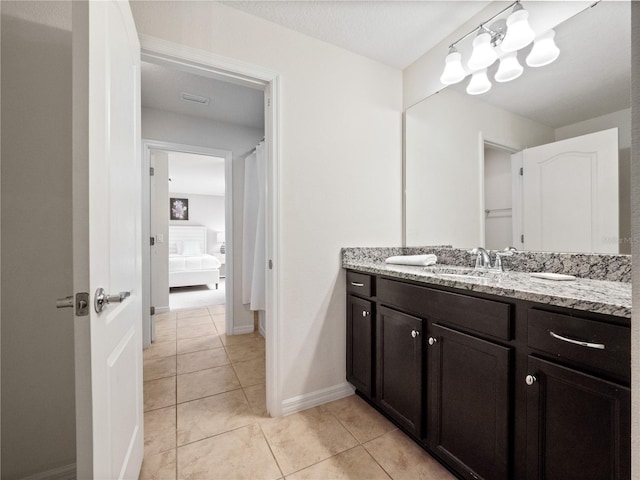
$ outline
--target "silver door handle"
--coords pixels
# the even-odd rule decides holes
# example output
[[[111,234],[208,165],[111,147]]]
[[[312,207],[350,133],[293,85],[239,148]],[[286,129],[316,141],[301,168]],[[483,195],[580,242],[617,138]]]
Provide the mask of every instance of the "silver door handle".
[[[557,334],[552,331],[549,331],[550,335],[554,338],[562,341],[581,346],[596,349],[600,349],[605,350],[605,345],[603,344],[593,343],[577,340],[562,336]]]
[[[128,291],[122,292],[116,295],[108,295],[103,288],[97,288],[94,299],[94,307],[96,312],[99,313],[109,304],[114,303],[120,303],[125,299],[130,296],[131,292]]]

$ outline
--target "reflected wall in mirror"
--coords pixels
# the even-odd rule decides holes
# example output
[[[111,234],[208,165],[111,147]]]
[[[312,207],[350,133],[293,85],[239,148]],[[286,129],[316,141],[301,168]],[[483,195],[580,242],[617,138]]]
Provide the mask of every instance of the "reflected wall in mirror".
[[[462,248],[480,246],[499,250],[510,244],[521,250],[610,253],[630,253],[630,2],[602,2],[555,27],[556,42],[562,53],[553,64],[540,68],[527,68],[521,77],[509,83],[495,84],[488,94],[470,96],[465,91],[467,81],[449,87],[406,110],[405,145],[405,237],[407,246],[450,244]],[[613,163],[603,164],[604,153],[596,153],[591,146],[564,142],[577,137],[589,138],[592,133],[609,130],[608,142],[613,141]],[[531,47],[520,52],[522,65]],[[488,72],[491,80],[497,68],[497,61]],[[529,184],[538,181],[535,191]]]

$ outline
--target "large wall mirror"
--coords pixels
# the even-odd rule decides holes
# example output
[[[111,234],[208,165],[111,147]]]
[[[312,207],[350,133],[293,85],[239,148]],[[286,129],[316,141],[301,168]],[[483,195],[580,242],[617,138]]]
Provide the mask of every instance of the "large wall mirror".
[[[498,250],[510,245],[522,250],[610,253],[630,253],[630,155],[631,133],[630,88],[631,73],[630,38],[630,2],[606,1],[582,12],[557,26],[555,40],[561,52],[555,63],[539,68],[526,67],[525,58],[531,47],[520,52],[518,57],[525,70],[519,78],[507,83],[493,82],[493,88],[485,94],[473,96],[464,91],[469,80],[448,87],[407,109],[405,129],[405,237],[407,246],[450,244],[462,248],[481,246]],[[498,65],[497,61],[488,71],[491,80]]]

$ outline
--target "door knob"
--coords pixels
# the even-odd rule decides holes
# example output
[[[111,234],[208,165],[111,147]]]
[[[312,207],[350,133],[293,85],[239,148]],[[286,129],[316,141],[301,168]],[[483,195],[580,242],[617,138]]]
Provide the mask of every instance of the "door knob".
[[[533,385],[537,380],[535,376],[531,375],[527,375],[525,379],[526,384],[529,386]]]
[[[95,293],[94,302],[94,307],[96,312],[99,313],[109,304],[114,303],[119,303],[128,297],[129,297],[131,292],[121,292],[116,295],[108,295],[103,288],[98,288]]]
[[[433,346],[436,342],[437,344],[437,338],[433,337],[429,337],[428,342],[430,346]]]
[[[411,336],[414,338],[415,338],[420,335],[420,332],[416,330],[412,330],[411,332]]]
[[[365,310],[362,311],[362,316],[365,317],[369,316],[370,314],[371,313]]]

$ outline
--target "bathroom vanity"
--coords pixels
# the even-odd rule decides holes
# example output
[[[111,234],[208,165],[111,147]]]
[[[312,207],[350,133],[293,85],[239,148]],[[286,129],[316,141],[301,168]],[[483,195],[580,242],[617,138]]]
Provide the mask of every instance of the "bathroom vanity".
[[[630,343],[631,283],[584,278],[569,282],[534,279],[525,272],[508,272],[477,277],[471,269],[458,265],[459,275],[447,269],[388,265],[383,262],[387,252],[365,258],[344,249],[342,258],[346,273],[347,307],[347,379],[356,387],[357,392],[461,478],[507,480],[629,479],[630,475]],[[594,277],[608,274],[593,267]],[[441,249],[438,257],[446,257],[448,249]]]

